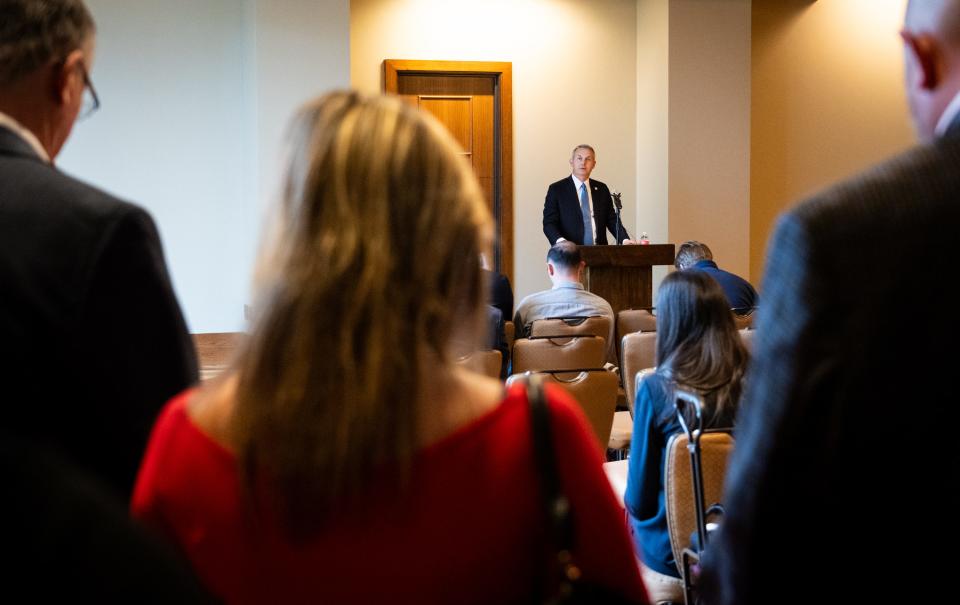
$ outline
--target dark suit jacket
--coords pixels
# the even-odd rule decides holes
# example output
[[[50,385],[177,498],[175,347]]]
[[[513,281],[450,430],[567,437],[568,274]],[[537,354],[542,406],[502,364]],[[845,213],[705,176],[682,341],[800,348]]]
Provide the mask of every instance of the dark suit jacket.
[[[713,260],[700,260],[689,269],[700,271],[709,275],[720,285],[733,311],[739,314],[746,314],[752,312],[758,303],[758,296],[756,291],[748,281],[733,273],[720,269]]]
[[[485,273],[488,277],[488,282],[490,290],[488,297],[491,305],[500,310],[504,320],[508,321],[512,319],[513,315],[513,306],[514,300],[512,288],[509,279],[504,275],[496,271],[485,270]]]
[[[726,516],[703,570],[712,603],[747,605],[755,603],[938,602],[950,591],[950,583],[937,582],[939,554],[955,544],[958,402],[956,377],[960,336],[955,299],[946,295],[953,273],[960,222],[960,121],[955,121],[947,136],[932,145],[919,147],[809,200],[780,219],[773,238],[764,281],[764,301],[759,310],[755,349],[726,489]]]
[[[69,177],[42,161],[22,139],[0,126],[0,362],[3,426],[8,432],[54,447],[67,459],[89,471],[128,496],[155,416],[166,400],[197,380],[195,353],[169,279],[156,227],[145,210],[121,201]]]
[[[43,448],[0,430],[0,474],[3,478],[5,495],[0,502],[0,513],[5,521],[4,544],[11,554],[4,570],[4,590],[9,594],[28,594],[33,602],[160,603],[203,603],[212,601],[203,591],[187,564],[168,542],[155,538],[131,520],[125,502],[113,497],[99,481]]]
[[[581,246],[584,241],[584,228],[578,193],[571,177],[567,177],[549,185],[546,196],[543,214],[543,231],[552,246],[560,236]],[[593,203],[594,221],[597,231],[594,242],[597,246],[608,244],[606,233],[607,228],[613,234],[617,233],[617,218],[608,187],[603,183],[589,178]],[[618,243],[630,238],[621,221]]]

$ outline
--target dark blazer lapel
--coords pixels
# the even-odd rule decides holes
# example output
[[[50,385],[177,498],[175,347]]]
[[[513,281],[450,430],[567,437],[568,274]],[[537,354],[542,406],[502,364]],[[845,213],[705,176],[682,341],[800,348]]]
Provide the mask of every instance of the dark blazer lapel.
[[[569,176],[564,180],[564,196],[568,199],[567,206],[572,209],[571,217],[575,219],[573,222],[576,228],[576,233],[573,234],[581,244],[584,240],[584,235],[582,215],[580,207],[580,203],[578,193],[571,177]]]
[[[17,156],[35,159],[42,162],[43,160],[36,153],[30,145],[17,134],[8,128],[0,125],[0,155]]]

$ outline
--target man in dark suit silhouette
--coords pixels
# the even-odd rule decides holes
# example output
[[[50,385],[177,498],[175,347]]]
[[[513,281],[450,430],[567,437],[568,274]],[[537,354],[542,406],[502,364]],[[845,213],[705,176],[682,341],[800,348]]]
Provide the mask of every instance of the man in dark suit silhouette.
[[[583,144],[574,148],[570,161],[573,174],[550,185],[546,195],[543,216],[543,231],[552,246],[559,240],[567,240],[579,245],[607,245],[606,229],[619,238],[617,243],[634,244],[626,230],[618,220],[608,187],[603,183],[589,178],[596,164],[594,149],[590,146]]]
[[[941,557],[956,541],[956,466],[957,388],[950,378],[956,374],[960,329],[953,318],[955,301],[945,295],[955,277],[949,270],[960,226],[960,0],[910,0],[904,30],[907,93],[914,121],[923,144],[817,196],[781,217],[769,250],[755,349],[726,486],[726,513],[717,539],[709,544],[704,561],[704,592],[708,602],[721,604],[935,602],[949,600],[951,581],[941,582]]]
[[[128,496],[156,413],[167,400],[197,379],[196,356],[169,279],[156,227],[144,209],[122,201],[59,172],[53,164],[87,98],[89,111],[98,105],[89,76],[94,50],[94,23],[81,0],[0,0],[0,375],[4,430],[28,442],[53,449],[64,459],[101,479],[123,496]]]

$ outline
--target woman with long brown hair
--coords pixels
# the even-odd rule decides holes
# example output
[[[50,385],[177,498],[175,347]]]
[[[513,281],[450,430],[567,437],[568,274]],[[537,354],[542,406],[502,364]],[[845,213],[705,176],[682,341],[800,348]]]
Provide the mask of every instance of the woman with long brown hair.
[[[663,473],[666,447],[670,437],[681,430],[674,405],[674,389],[679,386],[697,392],[704,401],[703,427],[732,427],[741,394],[742,380],[747,366],[748,354],[736,329],[727,299],[718,283],[707,274],[696,271],[678,271],[666,276],[660,287],[657,300],[657,328],[656,371],[644,378],[638,387],[634,409],[634,426],[625,501],[638,554],[643,562],[643,577],[653,603],[682,600],[682,583],[671,549],[666,516]]]
[[[229,602],[299,601],[350,602],[525,602],[536,596],[548,553],[532,455],[529,415],[523,387],[504,392],[502,384],[462,370],[454,362],[460,345],[477,341],[484,323],[485,278],[478,260],[491,241],[491,220],[475,179],[451,138],[434,120],[394,99],[335,92],[307,105],[293,122],[288,175],[277,220],[267,239],[258,269],[254,324],[245,345],[230,371],[212,384],[172,400],[159,419],[141,469],[132,507],[134,514],[178,543],[212,593]],[[575,518],[578,554],[584,575],[636,599],[644,598],[636,567],[622,560],[632,552],[621,516],[601,470],[601,458],[582,416],[561,392],[548,392],[561,479],[575,510],[590,511]]]

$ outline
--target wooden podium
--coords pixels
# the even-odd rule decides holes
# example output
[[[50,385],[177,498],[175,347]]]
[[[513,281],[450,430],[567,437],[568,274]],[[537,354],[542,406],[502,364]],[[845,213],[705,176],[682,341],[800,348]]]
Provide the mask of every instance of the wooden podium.
[[[652,265],[673,265],[675,257],[675,244],[650,244],[619,246],[607,245],[579,247],[582,257],[586,264],[584,287],[588,290],[600,296],[609,302],[615,313],[632,308],[649,308],[653,306],[652,295]]]

